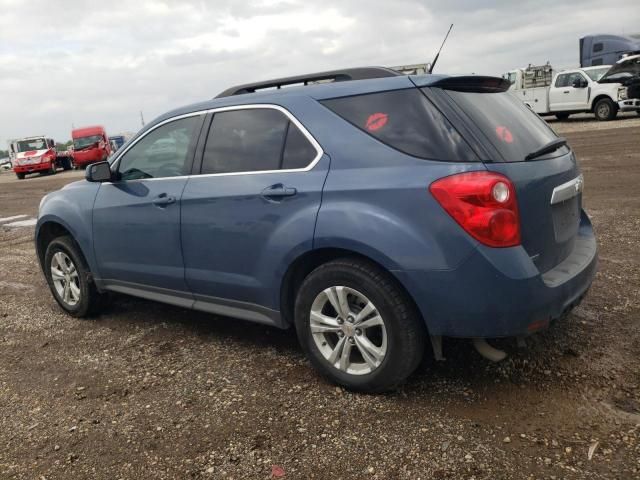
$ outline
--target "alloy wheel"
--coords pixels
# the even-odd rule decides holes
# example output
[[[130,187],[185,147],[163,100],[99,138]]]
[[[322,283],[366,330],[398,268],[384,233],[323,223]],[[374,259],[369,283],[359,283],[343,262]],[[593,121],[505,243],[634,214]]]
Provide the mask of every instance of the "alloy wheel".
[[[387,353],[387,333],[384,320],[373,303],[362,293],[352,288],[343,286],[335,286],[326,289],[319,293],[312,304],[310,315],[310,328],[313,339],[322,356],[335,368],[348,374],[357,375],[369,374],[381,365]]]
[[[50,268],[53,285],[60,299],[68,306],[74,306],[78,304],[81,298],[80,279],[77,269],[70,257],[62,251],[58,251],[52,256]]]

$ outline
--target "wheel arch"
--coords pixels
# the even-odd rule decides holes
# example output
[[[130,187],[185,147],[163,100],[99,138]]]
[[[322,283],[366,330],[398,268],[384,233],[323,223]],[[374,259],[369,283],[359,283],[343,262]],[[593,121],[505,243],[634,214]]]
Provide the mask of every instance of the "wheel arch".
[[[371,256],[358,251],[346,248],[330,247],[324,247],[304,252],[292,261],[282,278],[280,292],[280,311],[284,326],[294,326],[293,313],[297,291],[302,282],[314,269],[328,262],[342,258],[356,258],[372,264],[387,274],[390,278],[403,293],[415,312],[423,321],[427,325],[418,306],[406,287],[394,273],[392,268],[388,268],[380,261],[375,259]]]
[[[72,230],[59,219],[47,219],[38,225],[35,236],[36,250],[37,256],[41,267],[44,272],[44,260],[47,247],[53,239],[63,236],[69,236],[74,242],[77,247],[81,257],[87,268],[90,268],[89,264],[87,260],[87,256]]]
[[[600,94],[595,97],[594,97],[592,101],[590,110],[591,112],[595,112],[595,107],[599,101],[603,99],[607,99],[614,103],[614,104],[617,108],[617,106],[616,102],[608,95],[606,94]]]

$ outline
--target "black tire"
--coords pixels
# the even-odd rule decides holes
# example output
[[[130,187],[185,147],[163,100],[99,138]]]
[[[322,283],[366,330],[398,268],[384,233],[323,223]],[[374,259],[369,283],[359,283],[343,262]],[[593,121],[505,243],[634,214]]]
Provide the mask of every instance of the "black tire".
[[[295,305],[295,324],[298,338],[303,349],[316,369],[330,380],[351,390],[374,393],[391,390],[404,382],[420,363],[425,347],[426,329],[422,319],[405,293],[391,276],[373,264],[359,259],[346,258],[332,261],[317,268],[305,278],[297,294]],[[378,366],[368,373],[357,375],[338,369],[322,354],[311,333],[311,308],[316,299],[324,290],[334,286],[342,286],[354,289],[363,294],[374,304],[379,315],[383,318],[387,339],[386,355]]]
[[[16,173],[17,178],[20,180],[26,179],[25,178],[25,173]]]
[[[609,98],[605,98],[598,100],[594,107],[594,113],[597,120],[602,121],[607,121],[615,119],[617,115],[618,109],[617,105]]]
[[[77,245],[71,236],[62,236],[53,239],[47,247],[44,260],[44,271],[47,282],[55,299],[62,309],[73,317],[86,317],[98,312],[103,298],[97,290],[91,278],[91,274]],[[69,305],[61,296],[55,288],[52,273],[51,265],[54,257],[59,252],[66,254],[77,270],[77,282],[80,292],[80,297],[78,301],[75,305]]]
[[[72,168],[72,164],[71,160],[68,157],[63,160],[63,170],[66,171],[71,170]]]
[[[55,161],[53,162],[51,162],[50,168],[47,173],[47,174],[51,175],[55,175],[57,172],[57,167]]]
[[[568,119],[570,115],[569,113],[559,113],[555,115],[557,119],[563,121]]]

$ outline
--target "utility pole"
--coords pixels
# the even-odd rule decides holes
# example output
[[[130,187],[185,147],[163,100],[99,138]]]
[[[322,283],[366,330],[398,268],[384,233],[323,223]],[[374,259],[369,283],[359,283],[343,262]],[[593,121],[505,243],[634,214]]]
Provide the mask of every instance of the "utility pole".
[[[145,122],[144,120],[143,113],[144,112],[140,111],[141,124],[143,128],[145,126]]]

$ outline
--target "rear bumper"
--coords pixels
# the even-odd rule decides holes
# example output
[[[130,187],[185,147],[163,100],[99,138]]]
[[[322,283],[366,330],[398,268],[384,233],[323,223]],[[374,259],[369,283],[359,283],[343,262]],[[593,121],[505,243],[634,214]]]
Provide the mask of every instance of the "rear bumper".
[[[523,247],[498,249],[479,246],[477,251],[455,270],[439,271],[410,271],[394,272],[409,291],[422,313],[431,335],[463,337],[501,337],[527,335],[545,327],[552,321],[560,318],[579,303],[591,285],[597,269],[597,245],[591,223],[583,211],[575,249],[567,259],[545,274],[540,274]]]
[[[13,169],[15,173],[25,173],[25,174],[43,171],[48,171],[51,167],[49,162],[44,162],[44,163],[24,165],[14,165]]]
[[[620,111],[629,111],[640,110],[640,99],[629,99],[625,100],[622,100],[618,102],[618,107]]]

